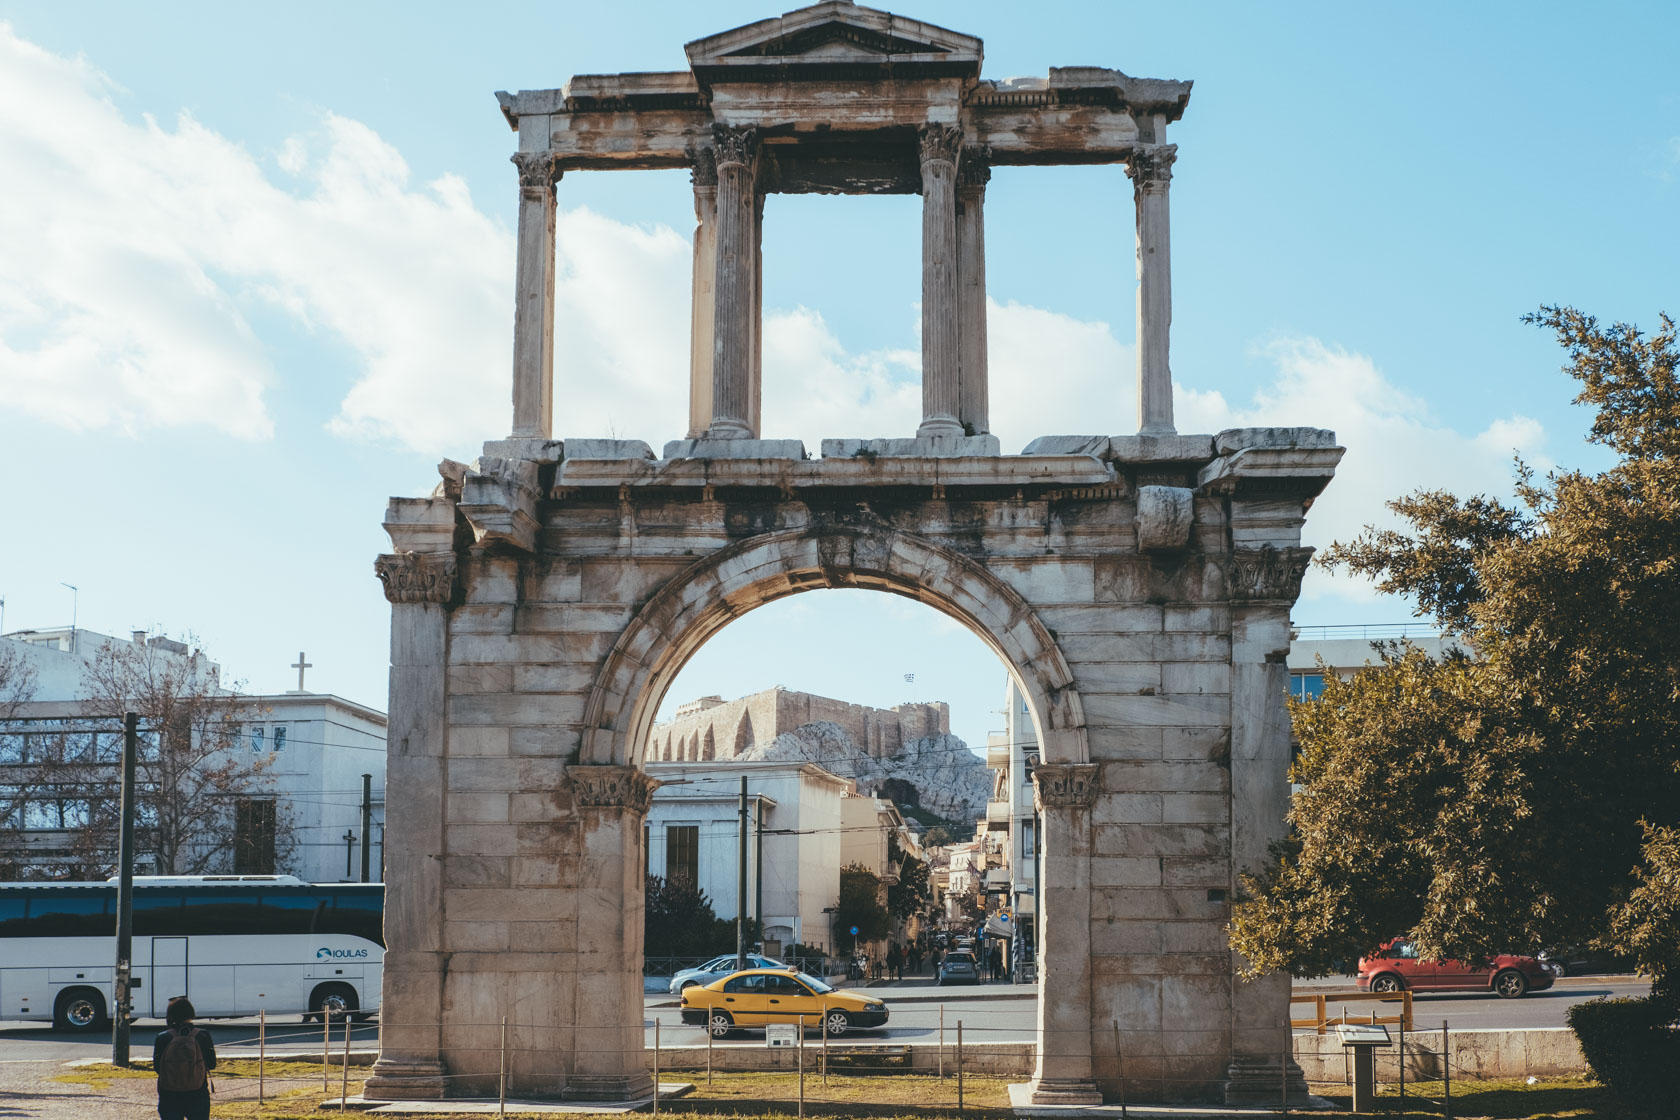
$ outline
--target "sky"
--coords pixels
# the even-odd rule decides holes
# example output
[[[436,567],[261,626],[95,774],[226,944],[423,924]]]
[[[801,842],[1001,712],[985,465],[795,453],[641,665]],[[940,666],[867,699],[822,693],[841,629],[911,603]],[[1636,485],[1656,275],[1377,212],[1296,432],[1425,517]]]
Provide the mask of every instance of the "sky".
[[[682,68],[682,43],[780,12],[759,2],[446,5],[17,2],[0,2],[0,444],[11,480],[0,525],[0,586],[6,630],[67,625],[190,636],[254,691],[293,688],[298,650],[313,663],[308,686],[384,708],[389,613],[372,570],[386,497],[429,492],[440,457],[466,460],[507,432],[516,182],[494,91],[559,87],[571,74]],[[985,39],[985,77],[1041,75],[1052,65],[1106,65],[1137,76],[1195,80],[1172,181],[1173,369],[1180,432],[1265,423],[1332,427],[1349,452],[1307,520],[1306,542],[1321,546],[1387,520],[1382,501],[1419,487],[1508,495],[1515,454],[1540,467],[1602,467],[1554,343],[1519,317],[1547,302],[1648,326],[1675,307],[1680,201],[1680,7],[1668,4],[1161,4],[925,0],[903,13]],[[992,425],[1009,453],[1041,434],[1133,432],[1133,264],[1131,186],[1120,168],[999,168],[986,199]],[[765,437],[908,436],[919,421],[919,198],[771,197],[765,216]],[[685,428],[691,195],[685,173],[569,173],[560,185],[556,436],[610,435],[660,446]],[[737,621],[696,654],[665,702],[783,685],[872,705],[943,698],[971,746],[1001,724],[1003,668],[978,640],[930,609],[883,594],[834,592],[785,599]],[[1405,620],[1410,608],[1348,578],[1313,571],[1294,617],[1302,625]]]

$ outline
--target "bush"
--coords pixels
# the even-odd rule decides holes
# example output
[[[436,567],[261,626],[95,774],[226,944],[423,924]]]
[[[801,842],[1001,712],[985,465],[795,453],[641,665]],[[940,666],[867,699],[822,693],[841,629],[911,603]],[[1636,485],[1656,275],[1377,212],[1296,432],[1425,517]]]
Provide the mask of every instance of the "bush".
[[[1680,1069],[1680,1031],[1673,1030],[1674,1012],[1665,1001],[1642,998],[1597,999],[1570,1007],[1566,1019],[1578,1039],[1587,1062],[1596,1077],[1626,1106],[1656,1116],[1673,1116],[1675,1070]]]

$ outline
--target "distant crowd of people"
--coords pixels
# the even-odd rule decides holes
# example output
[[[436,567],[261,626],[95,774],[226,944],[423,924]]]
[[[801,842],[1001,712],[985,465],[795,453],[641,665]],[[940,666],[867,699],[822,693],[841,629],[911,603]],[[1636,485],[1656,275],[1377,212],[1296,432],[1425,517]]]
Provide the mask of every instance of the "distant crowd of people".
[[[907,969],[912,976],[922,975],[926,972],[936,973],[948,953],[959,951],[972,954],[984,979],[991,981],[1006,981],[1010,978],[1001,941],[989,938],[981,949],[947,947],[945,934],[925,934],[901,944],[896,940],[890,941],[884,957],[883,979],[903,980]]]

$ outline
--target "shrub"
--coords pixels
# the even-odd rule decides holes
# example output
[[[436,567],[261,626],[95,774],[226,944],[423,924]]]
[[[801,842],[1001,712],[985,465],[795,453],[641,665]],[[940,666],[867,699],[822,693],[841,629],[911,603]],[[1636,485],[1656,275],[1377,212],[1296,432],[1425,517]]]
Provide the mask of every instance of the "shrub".
[[[1570,1007],[1567,1019],[1594,1074],[1625,1106],[1661,1117],[1673,1116],[1675,1071],[1680,1069],[1680,1031],[1673,1030],[1674,1012],[1665,1001],[1642,998],[1597,999]]]

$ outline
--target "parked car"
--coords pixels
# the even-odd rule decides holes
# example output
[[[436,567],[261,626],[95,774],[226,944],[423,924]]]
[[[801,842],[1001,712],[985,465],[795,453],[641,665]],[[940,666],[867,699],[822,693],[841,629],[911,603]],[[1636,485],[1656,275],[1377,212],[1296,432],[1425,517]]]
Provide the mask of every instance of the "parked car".
[[[1581,946],[1572,946],[1567,948],[1541,951],[1539,958],[1543,963],[1556,966],[1558,976],[1570,976],[1592,973],[1624,973],[1633,971],[1632,960],[1619,955]]]
[[[668,988],[670,994],[679,995],[690,986],[703,986],[737,972],[737,956],[732,953],[713,958],[697,967],[680,970],[673,975]],[[760,955],[747,954],[745,960],[747,968],[773,968],[782,969],[787,967],[782,961]]]
[[[1420,959],[1415,946],[1409,939],[1399,938],[1387,943],[1375,954],[1358,961],[1357,986],[1362,991],[1384,992],[1415,991],[1491,991],[1507,999],[1552,987],[1557,972],[1535,957],[1504,954],[1493,957],[1486,966],[1478,967],[1464,962]]]
[[[794,970],[763,968],[743,971],[700,987],[690,987],[682,992],[681,1020],[686,1024],[703,1026],[715,1037],[724,1037],[734,1030],[780,1023],[796,1024],[811,1028],[824,1027],[829,1035],[840,1036],[851,1030],[883,1026],[890,1016],[885,1001],[861,993],[834,988],[818,978]]]
[[[977,984],[980,980],[980,969],[972,952],[951,950],[939,964],[936,983],[940,985],[963,982]]]

